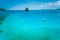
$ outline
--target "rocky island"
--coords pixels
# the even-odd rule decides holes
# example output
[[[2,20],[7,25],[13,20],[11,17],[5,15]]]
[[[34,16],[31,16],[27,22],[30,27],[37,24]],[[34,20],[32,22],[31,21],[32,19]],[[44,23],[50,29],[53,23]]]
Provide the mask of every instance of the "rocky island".
[[[27,8],[25,8],[25,12],[29,12],[29,9]]]

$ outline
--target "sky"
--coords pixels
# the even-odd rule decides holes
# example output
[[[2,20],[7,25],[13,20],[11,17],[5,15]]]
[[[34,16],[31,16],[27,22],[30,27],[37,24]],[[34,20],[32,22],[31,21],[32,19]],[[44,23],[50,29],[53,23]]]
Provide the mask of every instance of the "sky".
[[[25,10],[23,9],[27,7],[31,10],[35,10],[42,9],[55,9],[60,8],[60,0],[0,0],[0,8],[4,8],[8,10]]]

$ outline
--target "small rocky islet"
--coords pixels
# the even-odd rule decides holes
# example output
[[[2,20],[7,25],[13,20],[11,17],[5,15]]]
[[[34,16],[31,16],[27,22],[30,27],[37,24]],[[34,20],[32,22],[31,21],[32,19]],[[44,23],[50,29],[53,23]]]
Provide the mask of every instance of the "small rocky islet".
[[[29,12],[29,9],[27,8],[25,8],[25,12]]]

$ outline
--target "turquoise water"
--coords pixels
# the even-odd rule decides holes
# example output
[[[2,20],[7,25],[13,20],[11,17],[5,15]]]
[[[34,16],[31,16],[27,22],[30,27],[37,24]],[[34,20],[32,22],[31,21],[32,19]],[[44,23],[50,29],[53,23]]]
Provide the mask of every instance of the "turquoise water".
[[[0,20],[2,24],[0,26],[0,31],[1,29],[0,34],[0,40],[60,40],[60,10],[30,10],[32,11],[27,12],[20,10],[15,10],[11,11],[13,10],[10,10],[6,11],[0,11],[0,15],[4,16],[4,18],[2,22],[0,18]],[[2,16],[2,18],[3,18],[3,17]]]

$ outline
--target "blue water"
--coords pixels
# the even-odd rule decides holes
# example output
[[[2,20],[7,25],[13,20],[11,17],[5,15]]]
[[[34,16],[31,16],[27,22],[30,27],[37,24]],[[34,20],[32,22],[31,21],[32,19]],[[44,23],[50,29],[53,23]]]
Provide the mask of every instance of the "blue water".
[[[0,30],[2,30],[2,32],[0,32],[0,40],[60,40],[60,10],[32,10],[28,12],[26,12],[23,10],[9,10],[7,11],[0,11],[0,15],[4,15],[7,17],[3,20],[5,21],[2,21],[2,25],[0,25]],[[1,19],[0,18],[0,20],[1,20]]]

